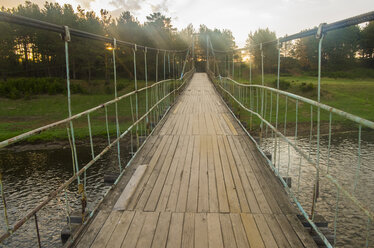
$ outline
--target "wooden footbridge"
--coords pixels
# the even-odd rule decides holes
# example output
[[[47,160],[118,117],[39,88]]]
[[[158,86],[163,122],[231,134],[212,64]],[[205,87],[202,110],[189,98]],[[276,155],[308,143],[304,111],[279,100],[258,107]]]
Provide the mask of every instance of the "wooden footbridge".
[[[12,196],[6,188],[8,177],[0,175],[0,191],[3,232],[0,236],[0,245],[13,245],[11,236],[27,224],[34,225],[35,239],[28,236],[25,245],[42,247],[51,237],[45,234],[46,222],[38,218],[53,200],[59,201],[57,207],[67,219],[65,247],[157,247],[208,247],[212,248],[227,247],[316,247],[315,240],[326,247],[341,246],[373,247],[374,215],[368,195],[357,194],[359,188],[366,193],[366,179],[360,175],[372,175],[372,165],[361,156],[362,131],[374,130],[373,122],[321,103],[321,67],[323,36],[330,31],[374,20],[374,12],[367,13],[264,43],[241,49],[215,50],[208,33],[189,36],[191,43],[183,50],[168,50],[143,46],[42,21],[0,12],[0,21],[60,34],[64,47],[68,117],[23,133],[0,142],[0,149],[51,130],[66,134],[72,157],[72,174],[56,189],[44,196],[36,206],[29,206],[20,219],[8,218],[7,198]],[[72,37],[99,42],[105,52],[111,51],[114,99],[73,115],[70,88],[69,46]],[[319,40],[318,53],[317,101],[280,90],[281,45],[289,41],[313,35]],[[350,157],[349,178],[345,174],[347,168],[341,167],[331,158],[332,125],[344,123],[356,128],[357,138],[357,156]],[[91,199],[86,172],[95,170],[96,162],[108,154],[114,155],[110,162],[115,163],[116,180],[102,200]],[[252,84],[252,59],[249,53],[248,82],[235,82],[235,60],[245,52],[260,54],[261,84]],[[278,58],[276,87],[265,86],[263,46],[274,45]],[[78,160],[77,138],[73,124],[81,128],[86,124],[91,153],[88,161]],[[133,69],[134,90],[121,95],[117,91],[117,71]],[[298,129],[299,117],[310,124],[308,148],[300,146]],[[328,127],[328,144],[324,147],[327,152],[321,152],[320,134],[322,120]],[[145,86],[138,89],[139,66],[140,62]],[[252,136],[256,130],[261,142],[264,136],[272,141],[258,144]],[[116,57],[131,56],[133,64],[124,64]],[[73,225],[72,213],[79,209],[79,224]],[[317,223],[317,217],[323,215],[331,225]],[[354,225],[344,225],[348,218],[354,219]],[[295,182],[293,187],[287,183],[288,178]],[[293,126],[292,135],[287,129]],[[286,143],[286,150],[280,145]]]
[[[124,190],[108,195],[106,201],[76,243],[76,247],[215,247],[316,247],[312,238],[304,229],[296,216],[296,209],[292,206],[284,189],[246,134],[231,115],[205,73],[195,73],[190,83],[165,119],[155,131],[143,148],[136,156],[129,173],[133,175]],[[118,185],[125,185],[129,177],[125,177]]]

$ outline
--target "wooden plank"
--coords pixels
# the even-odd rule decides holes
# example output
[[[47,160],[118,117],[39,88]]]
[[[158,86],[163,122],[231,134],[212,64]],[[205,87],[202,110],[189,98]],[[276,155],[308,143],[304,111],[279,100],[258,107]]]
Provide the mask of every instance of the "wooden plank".
[[[227,195],[227,193],[224,179],[222,167],[221,160],[219,152],[217,136],[213,136],[212,139],[212,143],[214,159],[214,163],[215,171],[216,175],[217,191],[219,206],[219,210],[220,212],[224,212],[226,213],[230,211]]]
[[[179,106],[180,108],[181,102],[178,102],[175,107],[173,113],[174,114],[176,114],[178,111]]]
[[[230,135],[232,134],[230,129],[224,119],[223,114],[224,113],[219,113],[217,117],[217,121],[218,121],[223,132],[223,135]]]
[[[150,137],[149,135],[147,142],[143,147],[141,151],[139,151],[135,157],[132,162],[133,165],[146,164],[148,163],[144,163],[142,162],[146,159],[153,149],[153,153],[155,151],[154,146],[155,148],[156,143],[159,143],[161,139],[158,138],[158,135],[151,135]]]
[[[209,248],[223,248],[223,241],[220,223],[219,216],[219,214],[217,213],[209,213],[207,214],[208,228],[208,236]]]
[[[222,234],[225,248],[233,248],[237,247],[235,237],[232,226],[229,214],[220,214],[220,219]]]
[[[263,242],[264,240],[265,247],[269,248],[272,247],[278,247],[278,246],[274,238],[272,233],[267,224],[265,217],[261,214],[254,214],[253,216],[255,220],[259,231],[262,237]]]
[[[224,144],[223,137],[219,136],[218,139],[218,145],[220,153],[220,156],[222,164],[222,168],[224,176],[224,179],[226,187],[228,198],[231,213],[232,212],[240,212],[240,206],[239,201],[235,187],[232,176]]]
[[[156,228],[159,216],[159,212],[148,212],[146,213],[145,214],[145,220],[140,234],[139,237],[136,247],[140,248],[144,248],[151,247],[151,246]]]
[[[208,133],[207,129],[206,122],[203,111],[202,110],[200,114],[198,114],[199,124],[199,130],[201,135],[206,135]]]
[[[244,228],[245,229],[248,241],[249,241],[250,247],[260,248],[264,248],[265,246],[261,237],[261,235],[258,229],[254,219],[252,215],[247,213],[241,213],[241,216]]]
[[[217,189],[216,178],[214,160],[213,148],[212,141],[212,136],[207,136],[207,153],[208,173],[208,179],[209,199],[209,208],[210,212],[218,212],[219,208],[218,203]]]
[[[259,206],[262,213],[268,213],[268,214],[272,213],[271,209],[263,192],[262,188],[257,180],[252,168],[251,170],[249,166],[245,166],[245,170],[248,178]],[[240,142],[241,144],[237,146],[238,150],[240,146],[244,148],[244,153],[248,159],[246,163],[251,165],[252,166],[254,162],[248,162],[251,161],[248,157],[250,154],[248,156],[248,147],[242,146],[242,142]]]
[[[152,247],[157,248],[161,247],[165,247],[166,245],[168,234],[171,216],[171,212],[161,212],[155,233],[152,245]]]
[[[250,140],[243,138],[243,143],[244,141],[243,147],[248,150],[248,156],[252,156],[255,163],[254,164],[256,168],[254,170],[257,175],[260,185],[268,185],[264,189],[264,193],[273,213],[282,213],[286,214],[291,213],[296,213],[295,209],[292,205],[283,187],[272,171],[269,167],[265,162],[265,161],[256,149],[249,149],[250,145],[253,146]]]
[[[208,246],[208,232],[207,221],[207,217],[206,213],[198,213],[196,214],[195,215],[195,248],[207,248]]]
[[[183,229],[184,213],[172,213],[171,221],[169,229],[169,233],[166,247],[168,248],[172,248],[181,247],[182,237]]]
[[[250,165],[248,164],[243,164],[242,158],[245,158],[245,155],[241,147],[236,147],[234,140],[237,137],[233,136],[228,136],[228,139],[235,162],[237,166],[238,172],[241,179],[242,184],[244,192],[248,201],[251,213],[260,213],[260,209],[258,205],[257,200],[255,196],[252,188],[247,176],[244,168],[245,166],[250,167]]]
[[[222,114],[222,115],[228,126],[233,135],[238,135],[238,134],[234,126],[230,120],[230,119],[227,114],[223,113],[225,114]]]
[[[126,210],[127,206],[129,203],[133,195],[139,184],[139,183],[145,172],[148,167],[147,165],[139,165],[123,191],[122,192],[119,198],[113,208],[113,210]]]
[[[186,118],[185,122],[182,129],[181,130],[180,136],[181,135],[186,135],[188,134],[188,130],[189,124],[191,120],[190,116],[189,114],[185,114]]]
[[[160,198],[160,196],[162,189],[163,189],[166,177],[168,174],[171,163],[173,159],[173,157],[177,148],[180,144],[178,144],[179,138],[179,136],[172,136],[173,138],[172,142],[169,149],[168,153],[167,153],[164,161],[161,165],[160,172],[157,177],[157,173],[153,173],[154,177],[152,178],[157,178],[156,182],[154,183],[153,184],[153,188],[149,197],[147,203],[144,208],[144,211],[154,211]]]
[[[166,211],[175,211],[177,203],[178,197],[179,192],[183,174],[184,166],[186,159],[188,148],[190,137],[185,135],[182,139],[184,140],[184,144],[182,150],[183,152],[177,164],[176,165],[177,168],[175,173],[171,187],[171,189],[166,208]]]
[[[281,227],[284,234],[290,245],[290,247],[296,248],[299,247],[303,247],[303,245],[297,235],[288,221],[287,217],[285,215],[281,214],[279,214],[275,215],[275,217],[278,222],[280,227]]]
[[[217,113],[211,113],[209,114],[212,119],[215,130],[217,135],[223,135],[224,133],[221,127],[217,118],[218,117]]]
[[[153,155],[148,165],[148,169],[143,176],[139,184],[138,188],[134,194],[129,204],[128,205],[128,210],[133,210],[139,198],[143,192],[144,191],[144,187],[146,184],[158,160],[161,154],[165,149],[164,149],[166,144],[167,147],[167,143],[169,136],[162,136],[162,139],[156,151]]]
[[[236,241],[238,247],[249,247],[249,244],[247,238],[246,233],[243,226],[242,221],[239,214],[233,213],[229,215],[231,216],[230,217],[233,228],[234,233]]]
[[[176,115],[168,115],[166,120],[159,133],[159,135],[163,136],[167,134],[170,129],[172,129],[176,120]]]
[[[282,247],[285,248],[290,247],[290,245],[287,240],[283,233],[282,229],[279,225],[279,224],[275,218],[274,215],[269,215],[265,214],[264,216],[271,231],[277,243],[278,247]]]
[[[93,248],[100,248],[105,247],[110,238],[122,215],[122,212],[118,211],[112,211],[97,236],[95,240],[91,246]]]
[[[197,210],[198,199],[199,175],[199,167],[200,147],[200,136],[196,136],[194,142],[192,163],[191,166],[191,171],[190,182],[188,188],[187,209],[188,212],[196,212]]]
[[[200,134],[199,129],[198,118],[198,114],[194,113],[196,114],[192,114],[192,133],[193,135],[197,135]]]
[[[231,172],[233,179],[234,186],[236,190],[238,198],[240,203],[242,213],[243,212],[249,212],[250,210],[244,190],[242,184],[240,177],[238,173],[237,166],[235,162],[231,149],[232,150],[228,141],[228,136],[225,137],[223,137],[223,140],[227,157],[229,166],[230,166]]]
[[[201,138],[200,153],[200,159],[199,163],[200,163],[199,173],[199,177],[198,204],[198,212],[208,212],[209,210],[209,206],[208,181],[208,177],[207,158],[208,154],[207,143],[207,136],[203,135]]]
[[[309,233],[306,232],[303,226],[300,222],[296,215],[290,214],[286,216],[290,224],[302,243],[306,247],[316,248],[317,246],[316,244]]]
[[[207,129],[207,133],[210,135],[215,135],[216,133],[215,127],[212,120],[210,113],[211,112],[205,112],[204,115],[204,117],[206,121]]]
[[[147,180],[145,186],[143,186],[143,190],[138,201],[136,205],[136,209],[141,210],[143,210],[145,205],[147,202],[151,193],[158,176],[160,170],[166,158],[166,156],[172,143],[173,137],[174,136],[171,136],[167,135],[167,141],[165,146],[163,150],[158,158],[157,163],[155,160],[155,164],[150,164],[149,166],[149,170],[146,172],[150,171],[150,173],[147,178],[145,174],[144,178]],[[153,170],[150,169],[154,166]]]
[[[185,213],[183,229],[182,244],[182,248],[190,248],[194,246],[194,214],[192,213]]]
[[[126,235],[135,213],[134,211],[124,211],[119,221],[110,238],[106,246],[106,247],[111,248],[116,248],[121,247],[123,241]]]
[[[142,229],[145,218],[145,213],[141,211],[137,211],[134,216],[129,229],[125,238],[122,243],[121,247],[123,248],[130,247],[135,247],[137,243],[138,239],[139,236]]]
[[[177,118],[177,120],[178,118],[177,123],[172,133],[173,135],[177,135],[180,131],[179,131],[183,126],[183,125],[185,122],[186,116],[184,115],[178,115]]]
[[[103,211],[99,211],[97,215],[95,216],[93,221],[92,222],[89,226],[87,230],[82,238],[77,245],[78,248],[83,247],[91,246],[97,235],[103,226],[108,217],[110,213],[111,212]]]
[[[188,137],[186,136],[181,136],[174,156],[167,176],[160,196],[158,201],[159,201],[157,206],[156,211],[163,211],[165,210],[170,197],[175,197],[174,201],[176,201],[177,195],[177,189],[175,190],[173,196],[171,191],[173,183],[175,180],[176,173],[178,169],[183,166],[178,166],[184,161],[188,144]],[[177,186],[178,190],[179,188],[179,183]]]
[[[188,191],[188,187],[189,185],[191,165],[193,153],[194,142],[194,138],[192,135],[189,140],[189,143],[187,151],[186,159],[184,164],[183,167],[184,168],[182,174],[181,182],[176,209],[177,212],[183,212],[186,210]]]

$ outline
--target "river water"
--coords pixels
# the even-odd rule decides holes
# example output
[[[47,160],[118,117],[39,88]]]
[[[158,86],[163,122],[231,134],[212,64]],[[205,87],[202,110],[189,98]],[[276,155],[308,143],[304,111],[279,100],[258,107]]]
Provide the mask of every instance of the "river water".
[[[351,193],[370,210],[374,212],[374,132],[362,132],[360,169],[357,171],[358,159],[358,132],[348,133],[333,134],[331,141],[330,158],[328,163],[328,136],[322,136],[320,144],[320,172],[327,172],[329,167],[329,174],[341,184],[347,191]],[[333,233],[336,209],[337,209],[336,234],[336,247],[365,247],[367,237],[369,242],[369,247],[374,247],[374,224],[368,224],[368,218],[340,190],[338,205],[337,204],[337,195],[338,191],[336,187],[327,177],[320,173],[319,187],[320,191],[316,207],[316,213],[322,215],[329,223],[329,228]],[[292,181],[292,190],[295,194],[306,212],[310,214],[311,210],[316,174],[316,169],[304,159],[300,160],[300,155],[287,143],[281,140],[280,147],[277,151],[277,164],[279,164],[279,172],[282,177],[291,177]],[[296,140],[297,147],[302,150],[313,159],[316,159],[316,137],[312,138],[311,143],[309,137],[303,137]],[[261,147],[274,157],[274,139],[268,138],[263,140]],[[354,191],[355,178],[357,177],[357,185]],[[294,137],[286,137],[294,142]],[[370,230],[368,234],[367,229]]]
[[[3,175],[3,184],[7,206],[9,219],[9,223],[13,225],[29,211],[35,207],[39,203],[50,193],[71,177],[73,173],[72,160],[71,152],[69,146],[63,148],[53,149],[45,149],[21,151],[0,151],[0,169]],[[39,226],[42,247],[61,247],[60,233],[63,227],[67,224],[66,217],[66,209],[65,192],[53,200],[37,214]],[[92,210],[95,206],[103,197],[105,193],[110,187],[104,183],[103,177],[105,173],[112,172],[118,172],[116,161],[117,154],[110,150],[103,158],[98,161],[87,171],[86,188],[88,203],[88,209]],[[37,247],[37,237],[34,218],[32,218],[4,243],[5,247]],[[77,183],[75,182],[70,186],[66,192],[70,211],[80,211],[80,197],[77,192]],[[79,164],[82,166],[88,162],[91,158],[91,151],[89,146],[83,145],[77,146]],[[0,208],[0,223],[2,230],[6,230],[3,215],[3,205]],[[103,147],[95,147],[98,153]],[[123,157],[127,156],[123,151]],[[122,147],[122,151],[127,150]]]
[[[71,152],[68,146],[63,148],[53,149],[29,149],[25,151],[0,151],[0,169],[3,175],[3,180],[10,224],[12,225],[38,204],[47,195],[72,176]],[[288,144],[281,141],[280,148],[280,172],[282,176],[288,176],[292,178],[292,188],[306,211],[310,213],[313,186],[315,177],[315,169],[303,159],[300,167],[300,156],[290,147],[290,156],[288,156]],[[349,191],[353,191],[353,184],[356,172],[358,146],[356,133],[334,135],[331,145],[331,152],[330,173],[336,177]],[[340,194],[338,209],[337,234],[337,247],[361,247],[365,246],[367,221],[362,214],[344,195]],[[38,212],[38,218],[42,247],[61,247],[60,232],[66,224],[66,204],[64,194],[62,194]],[[374,133],[363,133],[362,138],[361,151],[362,155],[360,173],[355,195],[360,200],[373,211],[374,207],[374,165]],[[115,160],[116,156],[115,152],[111,151],[98,162],[87,172],[87,185],[88,209],[93,209],[109,188],[103,181],[104,173],[118,171]],[[317,213],[323,215],[329,222],[329,229],[333,231],[337,192],[336,187],[321,175],[320,184],[320,196],[317,203]],[[37,247],[37,239],[34,219],[32,218],[5,243],[5,247]],[[70,209],[80,211],[80,198],[77,193],[77,184],[75,183],[68,188],[67,193]],[[327,157],[328,137],[324,135],[321,139],[321,169],[327,170]],[[91,158],[89,146],[78,146],[79,161],[81,165],[88,162]],[[297,139],[298,147],[309,153],[309,137]],[[261,143],[264,149],[272,153],[274,141],[268,138]],[[0,206],[0,225],[5,231],[5,225],[3,217],[3,207]],[[369,246],[374,248],[373,231],[374,224],[369,227],[371,229]],[[314,139],[310,152],[312,159],[316,153]],[[99,151],[103,147],[94,147]],[[299,172],[301,172],[299,185]]]

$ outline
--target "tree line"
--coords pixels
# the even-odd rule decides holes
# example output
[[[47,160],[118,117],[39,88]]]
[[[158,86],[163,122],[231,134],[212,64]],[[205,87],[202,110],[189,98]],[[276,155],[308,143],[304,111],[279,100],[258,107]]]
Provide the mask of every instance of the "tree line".
[[[374,68],[374,22],[370,22],[361,27],[357,25],[331,31],[325,34],[322,44],[322,62],[325,75],[340,76],[344,76],[344,71],[360,68],[365,68],[370,69]],[[283,73],[307,73],[316,74],[318,63],[318,46],[319,40],[313,36],[307,37],[283,43],[281,49],[281,69]],[[266,42],[278,40],[275,32],[265,29],[261,29],[249,34],[246,44],[250,51],[253,57],[254,63],[258,68],[261,64],[261,53],[259,44],[264,42],[263,50],[266,72],[274,72],[277,67],[277,59],[278,53],[277,46],[277,42],[268,43]],[[374,76],[372,72],[368,76]],[[360,75],[351,75],[355,77]]]
[[[146,17],[146,21],[142,23],[128,11],[124,11],[118,18],[114,18],[105,10],[101,10],[100,14],[78,7],[76,11],[70,4],[61,5],[57,3],[46,3],[41,7],[28,1],[23,4],[13,8],[1,8],[2,11],[69,27],[150,47],[173,50],[185,49],[194,43],[196,61],[203,61],[206,54],[207,36],[216,51],[233,51],[236,46],[231,30],[211,29],[202,24],[196,31],[192,24],[179,31],[173,26],[171,18],[159,13],[152,13]],[[0,22],[0,74],[3,82],[12,77],[65,77],[65,62],[64,45],[59,34],[4,22]],[[374,68],[374,21],[363,26],[353,26],[328,32],[323,42],[322,59],[325,72],[345,71],[349,69],[360,67]],[[93,79],[104,79],[108,84],[113,75],[113,66],[111,44],[82,38],[72,37],[69,47],[70,70],[72,78],[85,80],[89,82]],[[281,51],[282,62],[281,73],[316,73],[318,49],[318,40],[314,37],[308,37],[285,43]],[[163,79],[163,68],[165,58],[167,67],[169,62],[174,64],[176,71],[180,72],[186,53],[159,53],[158,57],[155,51],[148,51],[147,55],[148,71],[148,78],[154,81],[156,73],[156,56],[158,60],[158,70],[159,79]],[[260,67],[261,55],[258,44],[276,40],[278,36],[267,28],[257,30],[249,33],[247,43],[255,69]],[[116,62],[118,77],[134,78],[133,52],[131,47],[120,47],[117,52]],[[277,65],[277,48],[275,43],[263,45],[265,72],[275,72]],[[232,56],[238,62],[244,60],[241,53],[222,53],[216,52],[217,60],[226,61],[227,68],[231,68],[228,61],[232,61]],[[144,52],[139,50],[136,54],[137,62],[137,77],[145,79]],[[198,40],[194,35],[195,31],[199,33]]]

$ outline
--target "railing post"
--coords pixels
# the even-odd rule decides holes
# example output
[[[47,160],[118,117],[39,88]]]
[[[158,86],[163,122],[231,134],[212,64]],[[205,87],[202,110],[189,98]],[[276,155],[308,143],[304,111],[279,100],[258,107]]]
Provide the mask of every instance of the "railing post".
[[[234,59],[234,53],[233,51],[232,60],[232,79],[234,79],[235,68]]]
[[[206,59],[207,63],[206,61],[206,70],[208,73],[209,69],[209,58],[208,60],[209,56],[209,47],[208,43],[209,41],[209,37],[207,34],[206,40],[207,44],[206,45],[207,52]]]
[[[67,87],[68,107],[68,114],[70,118],[72,116],[71,105],[71,97],[70,84],[69,63],[69,55],[68,44],[71,40],[69,27],[68,26],[64,26],[64,31],[63,38],[65,45],[65,53],[66,73]],[[76,174],[79,170],[79,167],[78,162],[76,149],[75,142],[74,129],[72,121],[69,122],[70,126],[70,129],[73,148],[74,159],[73,164],[75,160],[75,166]],[[77,180],[78,184],[80,184],[80,178],[78,175]]]
[[[252,67],[251,54],[249,54],[249,84],[252,85]],[[252,91],[252,87],[251,86],[249,87],[250,91],[250,109],[253,110],[254,106],[254,95]],[[250,116],[250,130],[252,130],[253,126],[253,116],[251,111]],[[250,53],[250,50],[249,51]]]
[[[118,104],[119,103],[115,102],[116,128],[116,135],[118,140],[117,143],[117,154],[118,164],[120,172],[121,174],[122,170],[121,160],[120,153],[120,145],[119,141],[120,131],[118,113]],[[116,51],[117,45],[116,40],[117,39],[113,38],[113,48],[112,52],[113,58],[113,68],[114,88],[114,92],[115,100],[117,97],[117,86],[116,67]]]
[[[316,168],[316,172],[315,187],[313,196],[314,196],[312,208],[312,219],[314,219],[315,210],[317,199],[319,195],[319,171],[320,149],[320,108],[318,105],[317,112],[317,149]],[[319,41],[318,52],[318,102],[319,104],[321,101],[320,97],[321,83],[321,56],[322,44],[324,36],[323,29],[324,23],[323,23],[319,25],[316,35],[316,37]]]
[[[261,83],[263,87],[264,85],[264,59],[263,48],[263,44],[261,43],[260,42],[261,59]],[[265,89],[261,88],[261,115],[263,118],[264,114],[264,90]],[[263,124],[263,120],[261,120],[260,129],[260,143],[262,143]]]
[[[146,92],[146,114],[148,111],[148,77],[147,72],[148,74],[147,69],[147,47],[145,47],[144,50],[144,55],[145,71],[145,76]],[[146,127],[148,130],[149,120],[148,116],[147,114],[146,121]]]
[[[281,44],[278,38],[277,45],[278,54],[277,73],[277,87],[278,91],[280,87],[279,83],[280,79],[280,53],[281,51],[280,46]],[[276,100],[276,119],[275,128],[278,129],[278,125],[279,107],[279,93],[277,93]],[[274,138],[275,136],[274,143],[274,165],[276,164],[277,152],[277,145],[278,139],[277,141],[277,136],[275,133]],[[278,167],[278,172],[277,172],[279,175],[279,164]]]
[[[137,89],[138,91],[137,82],[137,76],[136,63],[136,59],[137,45],[135,44],[133,49],[133,53],[134,71],[134,80],[135,88],[136,94],[135,92],[135,97],[136,121],[137,121],[139,116],[138,115],[138,94]],[[139,146],[139,135],[138,131],[139,127],[137,122],[136,127],[136,133],[137,145],[137,149]]]
[[[157,50],[156,57],[156,76],[155,74],[156,80],[156,84],[158,81],[158,75],[159,69],[158,71],[159,57],[159,50]],[[155,88],[155,99],[156,97],[155,101],[158,102],[159,92],[159,88],[158,84]],[[156,116],[155,121],[158,120],[159,112],[159,106],[157,105],[155,113]]]

